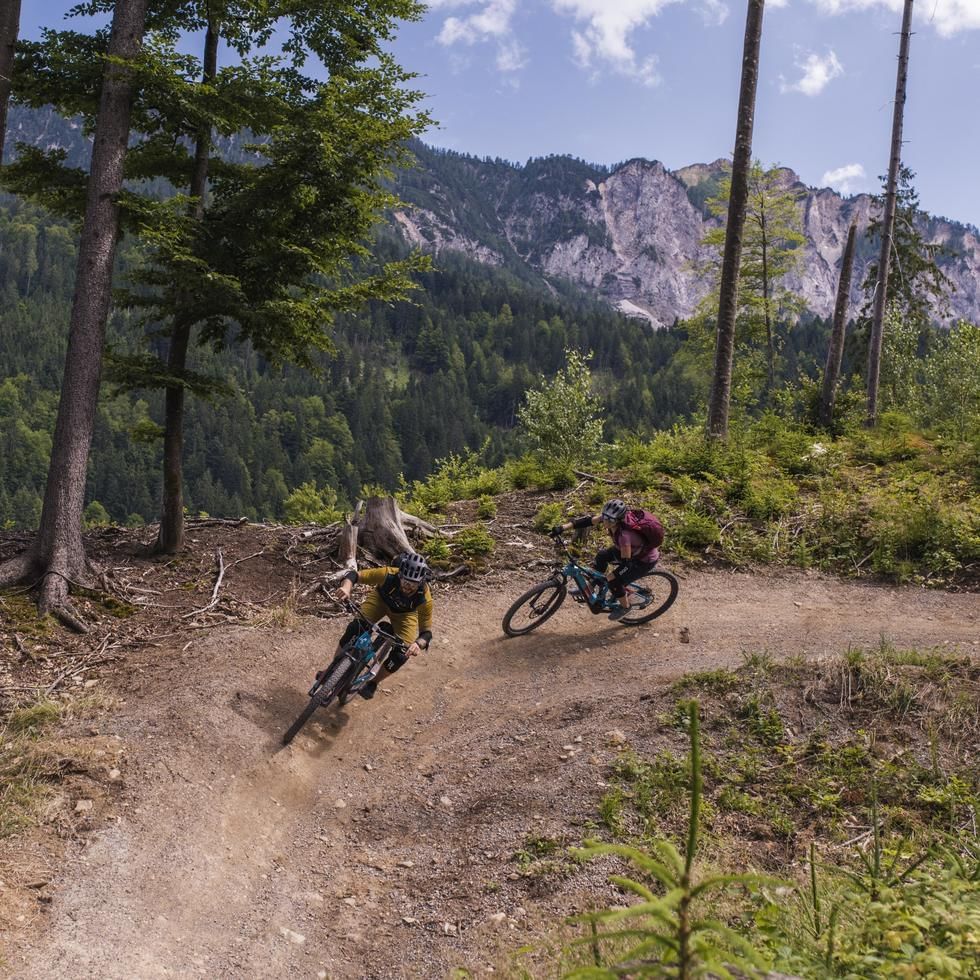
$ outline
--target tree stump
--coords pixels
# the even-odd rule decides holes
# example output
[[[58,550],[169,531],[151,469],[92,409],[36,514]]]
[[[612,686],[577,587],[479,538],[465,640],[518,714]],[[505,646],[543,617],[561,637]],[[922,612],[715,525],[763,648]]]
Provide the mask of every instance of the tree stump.
[[[380,497],[374,496],[365,500],[363,515],[358,526],[357,544],[379,558],[389,559],[399,554],[415,550],[405,532],[402,521],[404,516],[393,497]]]

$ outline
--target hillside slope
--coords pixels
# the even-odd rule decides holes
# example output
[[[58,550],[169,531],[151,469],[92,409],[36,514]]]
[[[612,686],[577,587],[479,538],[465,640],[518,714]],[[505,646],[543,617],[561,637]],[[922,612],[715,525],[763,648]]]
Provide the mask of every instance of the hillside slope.
[[[74,789],[68,784],[50,810],[52,822],[71,829],[60,867],[40,834],[0,851],[7,886],[0,896],[6,975],[24,980],[52,977],[441,977],[458,965],[483,971],[578,908],[616,900],[601,868],[589,866],[557,875],[527,874],[518,857],[531,839],[574,842],[594,819],[619,739],[649,745],[672,702],[666,685],[688,671],[737,666],[746,652],[814,658],[891,638],[905,646],[960,648],[977,656],[978,612],[975,595],[849,583],[807,572],[772,575],[680,568],[681,598],[664,619],[632,631],[569,604],[536,635],[506,640],[498,622],[513,597],[544,572],[542,540],[519,528],[502,532],[510,554],[525,554],[520,568],[491,570],[467,585],[437,585],[437,640],[428,654],[408,666],[374,700],[320,713],[288,749],[280,748],[281,733],[305,702],[304,687],[331,647],[343,622],[297,614],[295,604],[318,567],[301,568],[277,531],[199,527],[192,532],[195,550],[176,566],[142,561],[121,541],[108,545],[152,600],[126,630],[136,642],[120,666],[84,672],[123,700],[98,726],[76,726],[75,737],[104,746],[101,768],[116,772]],[[212,586],[211,554],[218,547],[230,563],[220,615],[186,619],[183,611],[203,607]],[[254,603],[252,619],[232,617]],[[190,574],[196,594],[180,584]]]

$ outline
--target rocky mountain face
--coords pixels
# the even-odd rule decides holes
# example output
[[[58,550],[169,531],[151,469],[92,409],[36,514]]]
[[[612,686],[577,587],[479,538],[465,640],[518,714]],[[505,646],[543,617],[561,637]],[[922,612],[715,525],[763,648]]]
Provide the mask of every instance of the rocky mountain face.
[[[716,220],[707,217],[702,205],[716,188],[725,163],[697,164],[672,173],[659,162],[635,159],[605,171],[568,157],[548,157],[518,167],[501,161],[482,160],[418,146],[420,169],[400,179],[399,190],[411,207],[397,213],[396,222],[407,240],[435,253],[454,249],[484,263],[529,269],[546,280],[561,277],[592,291],[624,312],[662,326],[691,315],[711,285],[697,269],[710,253],[700,244],[707,227]],[[786,284],[805,300],[809,309],[822,316],[832,315],[841,258],[850,222],[856,218],[861,232],[870,222],[872,203],[868,194],[845,198],[830,189],[806,188],[790,170],[785,179],[798,187],[806,243],[799,269]],[[923,217],[926,239],[948,245],[957,255],[940,263],[957,288],[950,300],[952,316],[980,322],[980,231],[946,219]],[[851,313],[855,313],[862,300],[860,287],[867,265],[877,258],[877,246],[862,235],[857,249]]]
[[[711,255],[700,243],[709,224],[718,222],[705,216],[704,201],[715,192],[726,163],[694,164],[671,173],[660,162],[635,159],[611,168],[597,167],[570,157],[555,156],[528,161],[524,166],[437,150],[418,143],[414,148],[420,167],[397,176],[397,190],[410,207],[395,213],[395,222],[406,240],[435,254],[452,249],[484,263],[505,267],[524,280],[569,280],[626,313],[662,327],[691,315],[711,285],[697,269]],[[786,182],[798,186],[806,241],[803,260],[786,285],[803,298],[811,311],[826,317],[833,313],[840,261],[850,221],[856,217],[861,231],[868,226],[872,204],[868,194],[844,198],[832,190],[807,188],[787,169]],[[980,323],[980,233],[977,228],[942,218],[923,217],[925,239],[947,245],[956,255],[940,262],[957,289],[950,298],[950,315]],[[7,158],[16,142],[67,150],[69,165],[86,167],[92,144],[77,122],[63,120],[50,110],[37,111],[11,106]],[[860,287],[868,263],[877,259],[877,246],[861,235],[856,255],[851,314],[861,305]],[[221,140],[220,152],[232,160],[256,156],[246,145],[257,141],[252,137]]]

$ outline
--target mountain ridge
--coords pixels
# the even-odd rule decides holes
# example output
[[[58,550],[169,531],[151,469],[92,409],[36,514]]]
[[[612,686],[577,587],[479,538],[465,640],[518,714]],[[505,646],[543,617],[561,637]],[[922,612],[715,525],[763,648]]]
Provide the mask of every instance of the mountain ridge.
[[[396,221],[408,241],[437,254],[445,249],[461,251],[478,261],[504,266],[515,257],[544,278],[568,278],[626,313],[642,316],[658,328],[692,315],[710,287],[695,270],[711,253],[700,244],[706,230],[720,223],[704,213],[704,201],[714,190],[727,162],[721,159],[670,170],[662,162],[637,157],[609,169],[561,155],[530,159],[526,165],[507,164],[416,144],[421,169],[399,177],[398,189],[410,207],[396,213]],[[851,219],[856,219],[862,233],[872,218],[873,201],[870,194],[843,196],[830,188],[809,188],[791,168],[783,168],[788,183],[800,190],[805,247],[800,269],[788,277],[786,287],[801,296],[812,314],[831,316],[836,296],[838,269]],[[951,247],[958,255],[940,262],[957,289],[950,297],[950,317],[980,320],[980,232],[972,225],[923,214],[922,227],[925,238]],[[862,234],[857,251],[850,312],[854,316],[862,299],[860,286],[869,263],[877,259],[877,247]],[[473,195],[480,214],[451,197],[464,175],[480,193]],[[477,222],[489,233],[478,234]]]
[[[659,161],[636,157],[610,167],[559,154],[533,158],[523,164],[432,147],[416,140],[412,143],[420,167],[395,174],[395,187],[407,206],[394,212],[393,223],[405,241],[434,254],[454,250],[480,263],[504,268],[524,279],[535,279],[550,288],[558,278],[568,281],[622,312],[662,328],[692,315],[711,286],[696,270],[712,256],[701,243],[707,229],[720,223],[705,214],[704,202],[713,193],[728,162],[722,158],[672,170]],[[784,284],[802,298],[809,312],[829,318],[835,303],[839,265],[851,220],[857,218],[859,230],[849,314],[855,315],[862,301],[861,285],[869,264],[877,260],[878,248],[863,233],[871,220],[873,204],[870,194],[844,196],[829,188],[811,188],[786,166],[786,182],[800,190],[805,247],[801,265]],[[949,298],[949,318],[980,322],[980,231],[973,225],[923,213],[921,229],[926,240],[950,247],[956,255],[939,263],[956,288]],[[9,146],[17,140],[48,149],[64,148],[70,165],[86,166],[89,138],[77,122],[62,119],[51,111],[11,106]],[[254,156],[241,138],[221,141],[220,153],[234,157]]]

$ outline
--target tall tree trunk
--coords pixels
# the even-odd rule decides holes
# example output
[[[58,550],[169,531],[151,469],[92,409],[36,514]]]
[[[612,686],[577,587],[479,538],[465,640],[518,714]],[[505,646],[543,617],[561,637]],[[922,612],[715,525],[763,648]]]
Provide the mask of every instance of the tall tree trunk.
[[[708,431],[711,438],[727,439],[738,298],[738,281],[743,231],[748,193],[748,179],[751,166],[752,136],[764,7],[764,0],[748,0],[736,134],[731,185],[721,279],[714,372],[708,418]]]
[[[881,233],[881,247],[878,266],[878,283],[875,291],[868,359],[867,380],[868,391],[867,410],[867,425],[872,426],[877,422],[879,385],[883,336],[884,313],[887,305],[888,283],[897,194],[897,185],[900,168],[903,124],[907,82],[913,0],[905,0],[901,32],[893,116],[891,150]]]
[[[77,265],[65,367],[40,525],[34,544],[25,555],[0,572],[0,584],[37,575],[42,577],[38,602],[41,612],[51,612],[78,630],[84,628],[71,611],[68,601],[68,582],[89,580],[90,572],[82,538],[82,518],[87,467],[97,408],[107,319],[110,305],[113,263],[118,239],[118,195],[121,189],[130,128],[133,76],[126,63],[138,55],[142,44],[148,0],[116,0],[108,52],[98,112]]]
[[[0,162],[2,160],[5,143],[8,104],[11,90],[15,46],[18,38],[21,7],[21,0],[0,0]]]
[[[183,427],[185,388],[179,383],[166,387],[165,402],[163,485],[161,520],[156,550],[161,553],[175,554],[182,547],[184,527],[182,485]],[[211,146],[211,128],[205,125],[198,134],[189,192],[193,199],[192,214],[198,221],[203,217]],[[168,356],[168,369],[171,376],[180,377],[185,371],[191,330],[195,321],[193,312],[188,308],[185,314],[174,318]],[[212,84],[216,78],[219,31],[213,20],[208,23],[205,44],[202,85]]]
[[[856,233],[857,224],[855,219],[850,226],[843,255],[836,300],[832,331],[828,351],[822,393],[820,412],[820,423],[827,428],[832,424],[835,399],[844,344],[846,323],[854,261]]]
[[[770,286],[768,266],[768,245],[765,231],[763,231],[762,250],[762,271],[764,316],[767,350],[767,388],[768,398],[771,398],[775,385],[775,346],[773,332],[772,316],[770,306]]]

